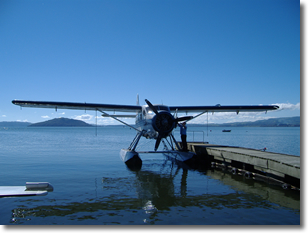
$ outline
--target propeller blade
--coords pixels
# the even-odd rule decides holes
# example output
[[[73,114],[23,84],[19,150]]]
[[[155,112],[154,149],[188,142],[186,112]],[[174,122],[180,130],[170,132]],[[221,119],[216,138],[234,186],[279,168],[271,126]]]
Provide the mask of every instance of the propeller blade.
[[[146,99],[145,100],[145,101],[147,104],[155,114],[158,114],[158,112],[156,108]]]
[[[180,117],[175,119],[176,122],[187,121],[192,119],[194,117],[192,116],[183,116],[185,117]]]
[[[161,141],[162,137],[159,135],[156,141],[154,150],[157,151],[158,148]]]

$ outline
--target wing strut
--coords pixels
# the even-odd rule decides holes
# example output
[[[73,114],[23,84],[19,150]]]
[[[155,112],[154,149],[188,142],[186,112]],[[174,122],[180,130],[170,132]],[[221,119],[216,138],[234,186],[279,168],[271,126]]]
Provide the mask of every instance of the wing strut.
[[[206,113],[208,113],[208,111],[205,111],[201,113],[195,116],[194,116],[190,119],[186,120],[186,122],[194,119],[195,118],[196,118]]]
[[[112,118],[129,127],[134,129],[139,132],[143,132],[142,131],[130,125],[123,121],[122,121],[115,117],[109,114],[108,114],[105,112],[99,109],[96,109],[105,115],[107,115],[107,116]]]

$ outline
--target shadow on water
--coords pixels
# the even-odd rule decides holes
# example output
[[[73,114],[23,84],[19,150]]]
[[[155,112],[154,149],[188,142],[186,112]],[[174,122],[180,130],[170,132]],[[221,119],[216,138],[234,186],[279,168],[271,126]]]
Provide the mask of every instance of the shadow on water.
[[[160,224],[196,224],[201,225],[240,224],[272,224],[269,219],[262,223],[262,217],[254,220],[245,219],[245,214],[252,210],[288,208],[295,215],[299,215],[300,209],[300,202],[299,195],[258,182],[217,170],[206,169],[202,170],[196,170],[175,161],[168,159],[164,160],[149,160],[144,162],[141,170],[128,170],[128,175],[118,177],[106,176],[101,179],[101,183],[97,182],[95,197],[85,196],[82,201],[58,200],[50,200],[50,204],[38,205],[30,208],[22,207],[12,210],[11,224],[82,224],[101,225],[106,224],[110,225],[123,224],[127,225]],[[236,211],[239,216],[227,219],[220,218],[226,212],[231,212]],[[215,190],[211,187],[217,187],[217,183],[226,187],[225,191]],[[299,224],[299,219],[292,224]],[[201,187],[196,191],[193,187]],[[291,224],[283,222],[279,224]]]

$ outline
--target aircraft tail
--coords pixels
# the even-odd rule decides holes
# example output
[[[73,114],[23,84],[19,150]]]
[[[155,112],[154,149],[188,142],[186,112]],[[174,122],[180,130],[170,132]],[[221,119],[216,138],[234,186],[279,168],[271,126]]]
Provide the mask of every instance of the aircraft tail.
[[[139,100],[139,94],[137,94],[137,100],[136,104],[139,106],[140,105]]]

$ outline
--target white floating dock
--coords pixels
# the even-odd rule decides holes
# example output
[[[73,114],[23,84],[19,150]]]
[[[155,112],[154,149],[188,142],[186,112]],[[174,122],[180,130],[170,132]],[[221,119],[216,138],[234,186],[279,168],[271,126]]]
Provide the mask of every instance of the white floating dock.
[[[46,182],[26,182],[26,186],[0,186],[0,197],[9,197],[28,196],[41,196],[49,194],[47,193],[53,191],[53,187],[50,183]]]

